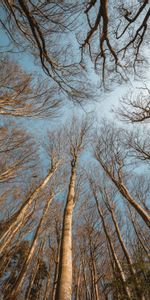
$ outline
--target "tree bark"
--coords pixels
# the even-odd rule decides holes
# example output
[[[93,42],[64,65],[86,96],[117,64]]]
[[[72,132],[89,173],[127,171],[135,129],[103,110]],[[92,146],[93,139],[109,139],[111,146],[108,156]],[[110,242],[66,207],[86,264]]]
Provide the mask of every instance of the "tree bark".
[[[25,300],[28,300],[29,299],[31,290],[34,283],[35,278],[39,267],[39,259],[41,255],[43,250],[44,244],[45,241],[44,240],[41,246],[40,245],[38,252],[36,262],[36,264],[33,270],[32,271],[31,277],[29,283],[25,297]]]
[[[60,258],[59,271],[57,288],[56,293],[56,300],[71,300],[72,294],[72,218],[74,205],[75,195],[76,170],[77,158],[76,158],[72,161],[71,166],[72,166],[71,170],[71,174],[69,187],[67,199],[65,208],[64,212],[63,221],[62,236],[61,241]]]
[[[103,214],[99,204],[98,201],[97,197],[94,191],[93,192],[96,203],[98,212],[102,221],[102,224],[107,240],[110,247],[111,252],[116,265],[119,273],[120,275],[120,280],[121,278],[123,288],[127,298],[129,300],[131,299],[131,294],[129,289],[126,284],[126,278],[121,265],[116,253],[111,239],[107,229]]]
[[[37,245],[39,233],[42,225],[44,221],[48,211],[50,205],[53,199],[54,195],[51,195],[44,208],[43,213],[43,214],[38,225],[35,233],[33,238],[29,253],[24,263],[21,271],[18,277],[16,282],[15,283],[12,291],[9,296],[12,299],[16,299],[16,297],[19,292],[21,288],[27,272],[28,272],[30,265],[30,263],[32,259]],[[8,299],[10,299],[9,297]]]
[[[60,253],[60,241],[59,239],[58,246],[57,255],[55,265],[55,270],[53,283],[52,296],[52,300],[55,300],[57,287],[58,278],[59,270]]]
[[[129,254],[125,244],[121,235],[121,234],[116,217],[114,211],[114,210],[111,206],[111,204],[110,203],[109,210],[111,214],[114,225],[116,230],[117,236],[123,251],[127,261],[131,275],[133,276],[135,289],[135,293],[136,293],[139,300],[145,300],[145,298],[141,290],[139,285],[137,276],[136,275],[136,270],[134,269],[132,260]]]

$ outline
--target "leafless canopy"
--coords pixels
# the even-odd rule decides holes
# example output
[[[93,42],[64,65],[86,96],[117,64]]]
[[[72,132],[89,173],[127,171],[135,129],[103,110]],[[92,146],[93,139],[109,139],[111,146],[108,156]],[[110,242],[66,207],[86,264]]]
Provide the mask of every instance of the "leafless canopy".
[[[148,26],[148,21],[150,14],[150,10],[148,7],[148,0],[142,1],[131,1],[117,1],[117,2],[105,0],[95,1],[90,0],[88,3],[85,10],[89,30],[83,43],[81,43],[81,47],[82,55],[84,49],[88,47],[91,59],[94,63],[96,70],[102,70],[102,79],[104,84],[106,77],[105,71],[108,70],[107,75],[114,70],[124,79],[127,79],[126,74],[127,67],[134,67],[142,60],[141,47],[145,37]]]
[[[0,78],[0,114],[3,115],[19,117],[35,117],[41,118],[48,117],[56,117],[58,113],[60,106],[62,102],[59,96],[55,87],[50,87],[47,81],[43,79],[35,79],[33,75],[29,74],[22,70],[20,66],[17,63],[13,62],[6,57],[2,57],[0,60],[1,71]]]
[[[144,52],[142,50],[145,38],[148,31],[148,22],[150,14],[150,10],[148,7],[148,0],[140,1],[120,1],[116,3],[111,0],[74,1],[73,3],[69,1],[26,1],[22,0],[14,1],[2,1],[1,7],[3,16],[0,21],[10,40],[18,47],[30,52],[40,59],[41,66],[46,74],[57,83],[58,87],[70,96],[82,99],[88,96],[87,89],[84,88],[86,74],[84,71],[88,63],[86,57],[87,49],[95,68],[102,77],[103,85],[108,77],[115,79],[118,77],[127,81],[127,69],[134,68],[144,59]],[[81,50],[81,58],[80,55],[79,46]],[[77,44],[77,39],[80,45]],[[82,79],[82,84],[79,83]]]
[[[36,58],[40,59],[40,63],[45,74],[53,80],[56,83],[59,90],[68,95],[73,99],[75,98],[80,101],[89,96],[84,87],[85,83],[85,73],[83,69],[73,58],[76,58],[69,48],[72,41],[69,40],[66,46],[67,37],[72,30],[74,22],[80,11],[80,6],[76,10],[76,4],[73,4],[68,1],[63,1],[63,4],[59,1],[49,1],[41,2],[18,0],[20,1],[2,1],[1,7],[2,9],[2,17],[0,21],[11,42],[14,45],[21,50],[30,51]],[[72,53],[68,53],[69,50]]]
[[[125,95],[121,100],[121,108],[116,112],[118,113],[121,120],[127,121],[132,123],[149,122],[150,118],[150,91],[147,87],[143,89],[141,87],[141,92],[136,95],[137,94],[132,93]]]

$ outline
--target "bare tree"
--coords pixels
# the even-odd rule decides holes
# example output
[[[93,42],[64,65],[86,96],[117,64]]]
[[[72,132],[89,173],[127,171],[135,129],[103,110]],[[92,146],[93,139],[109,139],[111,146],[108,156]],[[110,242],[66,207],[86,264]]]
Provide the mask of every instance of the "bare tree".
[[[96,203],[98,212],[100,217],[102,221],[102,225],[106,236],[106,238],[108,242],[112,256],[118,271],[121,279],[125,295],[126,295],[127,299],[131,299],[131,292],[129,288],[126,284],[126,280],[127,280],[126,276],[116,253],[114,245],[112,241],[111,236],[109,232],[108,228],[106,224],[104,214],[100,205],[95,188],[92,183],[92,189],[93,193]]]
[[[45,187],[49,181],[54,175],[62,161],[62,157],[60,158],[59,148],[58,147],[54,147],[54,143],[56,145],[57,141],[56,141],[52,139],[50,141],[51,147],[49,152],[50,160],[50,167],[49,171],[47,175],[28,197],[27,197],[20,207],[11,217],[11,218],[1,223],[1,227],[5,230],[3,230],[3,234],[1,238],[1,244],[0,253],[4,252],[11,240],[16,234],[22,226],[23,223],[30,213],[31,213],[32,205],[34,201],[39,194]]]
[[[87,119],[81,121],[73,119],[72,123],[68,132],[68,141],[70,149],[71,163],[71,172],[69,185],[68,190],[66,203],[63,218],[62,236],[61,240],[60,257],[59,270],[57,287],[56,292],[56,299],[67,300],[71,299],[72,293],[72,219],[73,211],[75,203],[75,188],[77,173],[77,166],[80,154],[83,150],[87,141],[87,135],[90,125]]]
[[[17,280],[14,285],[13,288],[12,292],[7,296],[10,297],[13,299],[17,298],[16,297],[16,296],[21,288],[27,271],[28,271],[30,267],[30,263],[34,254],[34,253],[36,249],[37,244],[40,233],[41,228],[46,217],[51,203],[53,199],[54,195],[52,192],[52,194],[46,202],[45,206],[43,210],[43,213],[40,220],[35,232],[29,251],[29,253],[23,265],[20,273],[17,279]]]
[[[55,87],[50,87],[48,82],[46,80],[39,78],[39,79],[34,76],[23,71],[21,67],[16,63],[12,62],[8,57],[4,57],[0,59],[0,64],[2,71],[0,77],[0,90],[1,88],[0,97],[0,114],[5,116],[24,117],[40,118],[49,117],[56,117],[59,111],[62,100],[60,99]]]
[[[130,156],[136,160],[137,161],[148,164],[150,159],[150,153],[149,148],[150,150],[149,132],[149,128],[143,127],[145,128],[138,128],[134,130],[130,131],[126,131],[124,135],[124,143],[125,147],[129,150],[130,154]]]
[[[101,132],[97,138],[97,142],[95,150],[95,156],[97,160],[109,178],[110,178],[124,198],[130,203],[130,205],[134,207],[149,228],[150,226],[150,217],[147,212],[132,196],[127,187],[125,182],[126,178],[126,167],[128,159],[128,155],[127,151],[123,147],[121,142],[122,138],[122,130],[115,127],[110,124],[104,124],[101,128]]]
[[[126,95],[122,97],[121,102],[121,108],[120,108],[117,110],[116,110],[119,115],[119,117],[121,120],[133,123],[138,123],[149,122],[150,116],[150,91],[147,87],[143,88],[141,86],[141,90],[139,94],[135,93],[126,94]]]
[[[122,79],[127,79],[126,71],[131,68],[135,68],[143,59],[144,54],[141,50],[148,31],[148,23],[150,12],[148,5],[148,0],[143,1],[139,1],[134,5],[129,1],[124,2],[120,1],[115,5],[113,1],[104,0],[98,1],[75,1],[73,4],[66,0],[61,3],[58,1],[54,2],[35,3],[28,1],[20,0],[16,3],[7,0],[2,2],[1,6],[2,14],[1,23],[10,40],[21,49],[20,41],[23,41],[23,48],[31,52],[39,60],[44,71],[50,78],[56,82],[59,88],[74,98],[81,100],[89,95],[82,87],[85,83],[84,79],[81,86],[78,80],[78,87],[75,82],[83,71],[87,64],[86,56],[83,60],[83,52],[87,53],[86,48],[88,48],[90,57],[94,63],[95,69],[102,73],[102,78],[103,84],[106,79],[105,72],[111,76],[113,69],[115,72],[111,78],[118,76]],[[81,60],[80,54],[76,46],[71,48],[69,55],[65,54],[69,52],[63,42],[64,36],[69,46],[73,40],[74,45],[77,45],[76,35],[80,43],[81,51]],[[134,59],[131,59],[132,55]]]
[[[7,122],[5,125],[0,127],[0,184],[7,182],[7,183],[11,180],[15,179],[16,177],[20,175],[21,171],[25,170],[25,168],[30,168],[30,164],[32,160],[32,166],[33,168],[34,158],[34,147],[32,146],[33,142],[33,138],[23,129],[22,130],[17,128],[17,124],[13,123],[13,124]],[[11,124],[11,128],[9,128],[10,126]]]
[[[112,1],[105,0],[97,1],[88,1],[84,10],[87,20],[88,31],[85,39],[81,44],[82,56],[84,48],[88,48],[89,54],[97,71],[102,72],[102,80],[104,85],[107,76],[111,76],[111,72],[115,70],[116,75],[125,80],[127,79],[126,74],[127,69],[131,67],[135,68],[135,67],[143,58],[140,52],[142,44],[146,35],[150,13],[148,6],[148,0],[140,1],[134,5],[129,1],[124,2],[120,1],[116,4]],[[114,73],[112,77],[115,77]],[[132,57],[132,60],[129,58]]]
[[[85,88],[86,81],[84,79],[86,75],[85,71],[78,63],[79,59],[75,60],[75,56],[72,55],[72,51],[69,51],[69,55],[67,55],[68,51],[68,43],[72,50],[71,44],[71,39],[68,40],[69,33],[72,31],[73,25],[76,26],[76,19],[80,13],[80,9],[83,5],[78,5],[70,3],[70,1],[65,1],[61,5],[59,1],[54,4],[53,2],[37,3],[22,0],[15,3],[8,1],[2,1],[1,8],[5,18],[1,18],[1,23],[12,44],[16,46],[20,49],[27,50],[36,57],[46,75],[51,78],[53,82],[57,84],[58,89],[73,99],[78,101],[82,101],[90,96],[87,90],[90,91],[89,87]],[[64,36],[68,41],[66,46],[63,41]],[[10,16],[10,22],[7,21]],[[14,27],[15,29],[15,35],[14,32]]]

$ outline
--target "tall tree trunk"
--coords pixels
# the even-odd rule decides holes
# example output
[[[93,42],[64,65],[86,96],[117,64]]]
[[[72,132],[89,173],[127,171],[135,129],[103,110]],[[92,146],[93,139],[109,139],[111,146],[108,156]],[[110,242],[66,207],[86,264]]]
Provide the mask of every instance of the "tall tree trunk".
[[[75,191],[76,173],[76,169],[77,159],[76,157],[73,161],[72,159],[71,168],[71,174],[69,187],[67,199],[65,208],[64,212],[63,221],[62,235],[61,242],[60,256],[59,271],[57,288],[56,293],[56,300],[71,300],[72,294],[72,218],[74,205],[75,197]]]
[[[12,299],[16,299],[16,297],[19,292],[21,288],[25,277],[27,272],[28,272],[29,266],[30,268],[30,263],[32,259],[37,245],[39,233],[42,225],[44,221],[48,211],[49,207],[54,196],[55,195],[51,195],[45,206],[43,210],[43,213],[41,218],[34,235],[31,246],[30,247],[29,253],[22,267],[22,269],[16,281],[12,291],[9,296]]]
[[[93,259],[92,262],[93,266],[94,280],[95,292],[95,296],[96,300],[99,300],[100,299],[99,295],[98,282],[97,269],[96,268],[95,259]]]
[[[49,269],[48,273],[46,285],[45,290],[44,296],[43,300],[47,300],[51,297],[49,297],[50,293],[50,289],[51,279],[50,275],[50,271]]]
[[[86,273],[84,260],[82,257],[82,271],[83,277],[85,288],[85,295],[87,300],[90,299],[90,295],[87,284]]]
[[[36,263],[33,270],[32,271],[31,277],[29,283],[25,297],[25,300],[28,300],[29,299],[31,290],[34,283],[35,278],[39,267],[39,260],[41,256],[43,249],[45,240],[44,242],[43,240],[43,242],[39,248],[37,256]]]
[[[39,267],[39,260],[38,262],[37,260],[36,265],[30,278],[29,287],[28,285],[27,291],[25,296],[25,300],[28,300],[30,296],[31,290],[34,283],[35,278]]]
[[[57,287],[58,278],[59,270],[60,253],[60,243],[61,245],[60,241],[61,243],[60,238],[58,244],[57,255],[55,265],[55,269],[53,283],[52,296],[52,300],[55,300]]]
[[[123,270],[121,265],[114,248],[112,241],[108,232],[104,217],[101,209],[96,195],[94,191],[93,192],[96,203],[98,212],[102,221],[102,224],[106,237],[111,250],[112,255],[118,270],[124,291],[128,300],[132,299],[131,298],[131,294],[129,289],[126,284],[126,277]]]
[[[99,300],[99,291],[97,282],[98,280],[97,271],[96,266],[95,259],[93,251],[93,245],[91,237],[89,237],[90,247],[90,254],[92,266],[92,280],[93,278],[92,283],[93,281],[94,298],[95,300]]]
[[[18,232],[22,225],[24,221],[27,214],[28,209],[41,190],[44,188],[52,176],[53,176],[57,169],[60,162],[59,160],[51,169],[49,173],[42,182],[35,190],[29,198],[24,202],[20,208],[9,221],[7,225],[8,225],[8,227],[6,231],[3,235],[0,240],[1,245],[0,248],[0,254],[2,254],[5,250],[17,232]]]
[[[79,300],[80,299],[79,294],[80,283],[81,275],[81,266],[80,264],[79,269],[77,280],[76,291],[76,293],[75,300]]]
[[[118,239],[122,248],[122,249],[127,261],[131,275],[133,276],[135,289],[135,293],[136,293],[139,300],[145,300],[145,298],[143,294],[139,285],[138,280],[136,274],[136,270],[134,269],[132,260],[129,254],[123,239],[121,235],[121,233],[119,227],[114,210],[111,206],[110,201],[111,200],[108,200],[110,205],[109,206],[109,210],[111,214],[112,218],[116,231]]]
[[[131,221],[135,232],[138,239],[140,243],[146,254],[148,259],[150,260],[150,253],[149,249],[144,243],[142,240],[142,239],[139,232],[138,231],[135,220],[133,218],[132,213],[129,207],[128,208],[130,212]]]

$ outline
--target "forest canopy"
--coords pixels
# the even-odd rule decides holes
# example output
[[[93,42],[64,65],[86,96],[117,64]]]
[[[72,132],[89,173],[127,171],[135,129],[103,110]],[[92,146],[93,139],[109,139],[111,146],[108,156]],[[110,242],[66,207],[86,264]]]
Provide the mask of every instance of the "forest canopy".
[[[150,296],[150,178],[149,174],[150,162],[150,93],[147,73],[149,66],[148,48],[149,44],[149,22],[150,10],[148,1],[81,0],[70,1],[2,0],[0,4],[1,41],[0,74],[0,299],[7,300],[148,300]],[[100,101],[102,96],[107,108],[107,95],[113,90],[118,91],[116,87],[129,85],[133,80],[139,83],[137,90],[133,89],[131,83],[130,91],[126,89],[118,104],[113,99],[113,111],[104,118],[104,113]]]

